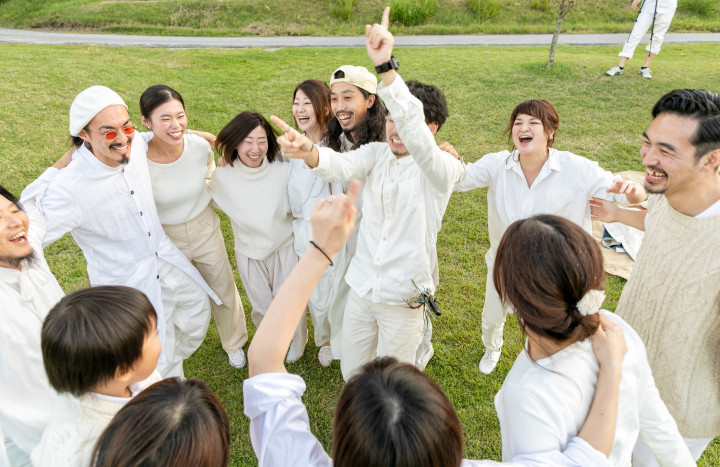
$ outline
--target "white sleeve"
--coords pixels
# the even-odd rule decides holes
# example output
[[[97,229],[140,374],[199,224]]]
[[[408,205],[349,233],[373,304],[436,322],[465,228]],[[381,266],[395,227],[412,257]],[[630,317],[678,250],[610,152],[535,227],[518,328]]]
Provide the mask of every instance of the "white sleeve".
[[[503,384],[500,400],[497,410],[501,428],[503,459],[509,460],[523,454],[550,451],[561,452],[568,441],[568,430],[560,414],[553,410],[561,402],[552,400],[535,387],[528,387],[517,383]]]
[[[59,183],[53,183],[60,171],[51,167],[44,172],[39,178],[29,184],[21,194],[21,203],[26,209],[35,210],[42,216],[45,224],[45,232],[42,247],[46,246],[61,238],[65,233],[82,224],[82,213],[71,191]]]
[[[310,170],[324,180],[333,183],[344,183],[356,179],[364,179],[372,170],[385,143],[368,143],[354,150],[343,153],[336,152],[329,148],[323,147],[318,147],[319,155],[318,166]]]
[[[464,177],[454,185],[453,191],[460,192],[469,191],[477,188],[481,188],[491,186],[493,182],[493,175],[497,170],[498,163],[502,163],[502,158],[498,157],[499,153],[494,154],[487,154],[473,163],[467,165],[465,170]]]
[[[394,122],[398,132],[406,148],[430,185],[437,191],[443,193],[447,192],[462,175],[464,171],[464,164],[451,155],[439,149],[433,135],[425,121],[422,101],[413,96],[401,77],[398,74],[389,86],[379,85],[378,94],[384,101]]]
[[[246,379],[243,383],[244,410],[250,421],[250,434],[252,446],[258,460],[259,467],[286,466],[292,465],[318,467],[332,467],[332,461],[320,443],[311,432],[307,411],[301,400],[302,395],[305,390],[305,383],[299,376],[285,373],[265,373]]]
[[[549,466],[562,467],[611,467],[613,465],[604,454],[596,450],[580,437],[573,437],[567,445],[564,451],[553,451],[541,452],[516,456],[511,461],[505,462],[498,462],[483,460],[463,460],[461,467],[545,467]]]
[[[579,156],[575,156],[582,159],[585,163],[584,171],[589,195],[588,198],[593,197],[607,200],[615,203],[628,204],[629,202],[625,194],[607,193],[606,189],[612,186],[616,177],[609,171],[602,169],[597,162]]]

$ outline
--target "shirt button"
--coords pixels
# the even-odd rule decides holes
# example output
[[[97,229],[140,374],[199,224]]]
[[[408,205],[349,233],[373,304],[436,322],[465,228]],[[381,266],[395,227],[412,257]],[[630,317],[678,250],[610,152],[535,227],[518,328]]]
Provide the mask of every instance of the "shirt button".
[[[159,256],[158,252],[155,252],[157,258],[158,255]]]
[[[122,170],[122,173],[126,172],[125,171],[124,167]]]
[[[387,237],[383,237],[383,241],[387,241]]]
[[[148,236],[151,236],[151,234],[152,233],[148,232]]]
[[[130,193],[132,195],[134,195],[134,190],[131,190]]]
[[[141,210],[140,215],[141,216],[143,216],[143,212]]]
[[[159,279],[159,275],[158,276],[157,274],[156,279]]]

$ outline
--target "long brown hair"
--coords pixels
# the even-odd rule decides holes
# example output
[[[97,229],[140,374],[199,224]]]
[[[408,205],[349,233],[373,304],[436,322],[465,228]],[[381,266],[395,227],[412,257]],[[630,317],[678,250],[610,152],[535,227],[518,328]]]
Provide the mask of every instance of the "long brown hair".
[[[299,84],[295,89],[293,93],[293,102],[298,91],[302,91],[309,99],[313,107],[317,124],[321,129],[322,136],[321,140],[325,138],[328,132],[327,125],[330,118],[331,110],[330,93],[330,89],[325,82],[315,79],[308,79]],[[296,126],[297,129],[297,121]]]
[[[594,289],[603,290],[605,282],[602,255],[591,236],[575,223],[561,217],[550,215],[538,215],[512,223],[506,231],[499,245],[494,266],[493,279],[499,295],[503,301],[513,308],[521,327],[540,336],[560,342],[582,340],[595,332],[599,323],[597,313],[584,316],[578,311],[577,303],[589,291]]]
[[[234,161],[238,159],[237,148],[249,134],[259,126],[264,129],[267,137],[268,145],[268,150],[266,156],[269,164],[276,160],[283,161],[277,139],[279,134],[261,114],[254,112],[244,111],[236,116],[218,133],[216,141],[216,146],[219,152],[227,164],[233,166]]]
[[[350,379],[341,393],[336,409],[332,445],[332,454],[334,465],[344,467],[392,466],[397,467],[433,466],[458,467],[463,459],[463,432],[455,410],[443,392],[436,384],[413,365],[402,363],[391,357],[383,357],[367,363],[358,374]]]

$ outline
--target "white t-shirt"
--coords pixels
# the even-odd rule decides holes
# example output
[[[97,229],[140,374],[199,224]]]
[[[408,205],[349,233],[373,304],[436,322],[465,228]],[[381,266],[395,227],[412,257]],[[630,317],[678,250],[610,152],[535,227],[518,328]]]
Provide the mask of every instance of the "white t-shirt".
[[[525,350],[518,356],[494,400],[501,428],[503,459],[508,460],[520,454],[551,450],[562,450],[583,426],[594,396],[599,370],[590,339],[585,339],[562,349],[549,357],[533,362]],[[638,436],[642,437],[663,466],[686,466],[695,465],[673,419],[660,397],[653,378],[642,341],[636,332],[616,314],[600,310],[623,330],[628,350],[623,361],[619,396],[617,424],[609,461],[616,466],[630,466],[632,452]]]

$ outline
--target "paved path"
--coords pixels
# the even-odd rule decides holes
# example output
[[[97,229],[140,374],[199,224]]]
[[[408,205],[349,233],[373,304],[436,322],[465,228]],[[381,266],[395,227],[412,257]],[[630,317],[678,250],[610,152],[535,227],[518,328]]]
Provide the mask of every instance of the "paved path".
[[[322,37],[298,36],[268,37],[207,37],[161,36],[63,33],[19,30],[0,28],[0,43],[16,43],[70,45],[128,46],[172,48],[206,48],[210,47],[231,48],[259,47],[264,48],[297,47],[365,47],[364,38],[360,36]],[[396,46],[517,46],[550,45],[552,34],[529,34],[527,35],[455,35],[395,36]],[[559,44],[576,45],[621,45],[627,40],[627,34],[560,34]],[[665,36],[665,43],[720,42],[720,33],[670,33]]]

